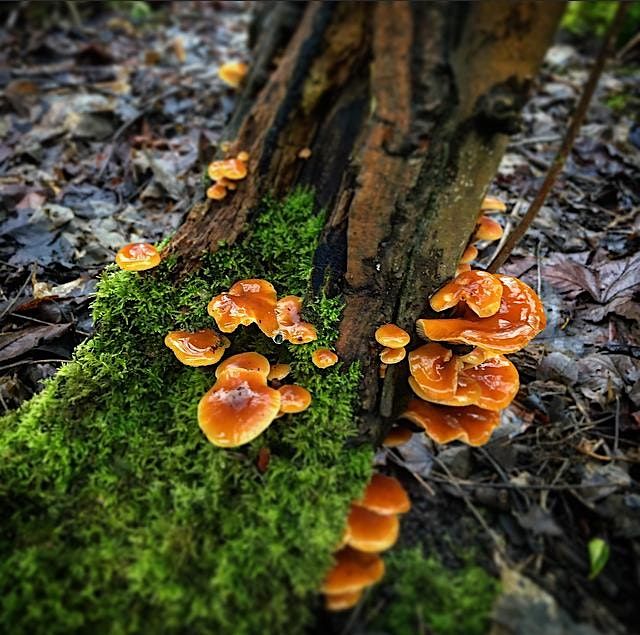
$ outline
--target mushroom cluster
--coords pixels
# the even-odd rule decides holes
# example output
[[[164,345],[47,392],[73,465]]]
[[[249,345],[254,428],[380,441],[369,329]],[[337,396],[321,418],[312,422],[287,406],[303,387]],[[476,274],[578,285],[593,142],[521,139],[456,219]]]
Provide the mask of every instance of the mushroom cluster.
[[[334,556],[335,562],[325,579],[321,589],[325,597],[325,605],[328,610],[334,611],[345,610],[354,606],[359,600],[365,588],[378,582],[384,574],[384,563],[379,553],[388,549],[396,542],[399,531],[399,522],[398,515],[409,511],[411,505],[408,495],[398,480],[392,477],[381,474],[374,474],[361,499],[354,501],[351,505],[343,537]]]
[[[248,172],[247,163],[250,157],[247,152],[242,151],[238,153],[236,157],[214,161],[208,165],[207,173],[213,183],[207,190],[206,194],[209,199],[217,200],[221,200],[225,198],[228,190],[237,190],[237,182],[246,178]]]

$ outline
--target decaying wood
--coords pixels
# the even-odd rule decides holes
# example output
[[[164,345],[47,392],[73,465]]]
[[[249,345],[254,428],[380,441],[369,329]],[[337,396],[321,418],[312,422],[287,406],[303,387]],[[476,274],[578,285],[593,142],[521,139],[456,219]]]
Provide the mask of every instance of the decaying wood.
[[[292,30],[288,40],[272,23],[273,36],[258,55],[226,137],[235,141],[229,153],[244,150],[250,152],[249,175],[225,201],[197,203],[168,248],[182,259],[184,270],[194,267],[203,252],[237,240],[265,193],[281,196],[297,183],[313,185],[319,206],[327,210],[327,223],[316,258],[313,280],[315,290],[326,284],[331,291],[343,293],[346,302],[337,349],[343,359],[363,363],[364,377],[361,394],[363,428],[379,432],[381,421],[392,417],[403,401],[398,391],[401,370],[391,367],[382,386],[377,376],[378,348],[372,338],[377,325],[391,320],[412,331],[415,319],[426,312],[426,297],[452,273],[475,224],[479,205],[517,121],[529,87],[554,32],[564,6],[562,2],[536,2],[487,1],[478,3],[382,2],[308,3],[303,13],[283,10],[289,3],[276,3]],[[306,162],[297,157],[300,148],[311,147],[312,155]]]

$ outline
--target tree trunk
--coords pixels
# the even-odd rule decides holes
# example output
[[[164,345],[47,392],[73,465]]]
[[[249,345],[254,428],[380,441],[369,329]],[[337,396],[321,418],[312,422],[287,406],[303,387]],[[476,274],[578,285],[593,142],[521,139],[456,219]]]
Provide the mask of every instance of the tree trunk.
[[[392,321],[412,332],[415,319],[424,312],[426,297],[452,274],[473,229],[481,200],[496,170],[510,134],[517,129],[519,112],[564,7],[563,2],[516,2],[499,0],[474,3],[399,2],[357,3],[273,3],[262,5],[254,26],[258,33],[252,70],[234,116],[227,129],[225,138],[234,139],[230,152],[249,151],[249,176],[229,200],[197,202],[167,249],[181,257],[184,269],[194,268],[201,253],[237,239],[265,193],[282,196],[297,183],[314,187],[318,207],[329,210],[322,243],[316,254],[312,284],[316,293],[328,279],[329,293],[342,293],[346,303],[337,350],[345,361],[361,360],[364,372],[361,399],[362,429],[378,434],[403,401],[396,394],[401,369],[392,365],[382,385],[378,380],[373,333],[377,325]],[[297,157],[300,148],[313,150],[307,162]]]

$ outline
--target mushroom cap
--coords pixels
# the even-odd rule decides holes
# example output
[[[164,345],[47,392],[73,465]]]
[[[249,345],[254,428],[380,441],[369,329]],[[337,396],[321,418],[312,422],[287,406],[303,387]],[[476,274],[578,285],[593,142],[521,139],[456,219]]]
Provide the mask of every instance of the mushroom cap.
[[[410,341],[410,335],[403,329],[394,324],[391,323],[382,325],[375,330],[375,339],[379,344],[388,348],[404,348]]]
[[[303,147],[305,148],[300,149],[297,155],[299,159],[300,158],[303,159],[307,159],[311,157],[312,153],[311,149],[307,147]]]
[[[247,174],[247,167],[245,162],[237,158],[217,160],[210,163],[207,171],[209,178],[222,184],[224,179],[229,179],[233,181],[241,180],[245,178]]]
[[[481,240],[492,241],[500,239],[503,234],[502,226],[495,220],[485,215],[481,215],[478,219],[473,238],[473,240]]]
[[[292,385],[286,384],[277,389],[279,390],[281,397],[280,413],[298,413],[304,411],[310,406],[312,399],[311,393],[304,387],[297,385]]]
[[[496,197],[492,196],[485,196],[481,204],[481,211],[498,211],[503,212],[507,210],[506,204],[500,199]]]
[[[356,504],[368,510],[381,515],[389,515],[405,513],[409,511],[411,506],[410,500],[404,488],[396,478],[380,474],[374,474],[363,495],[362,499],[356,501]]]
[[[397,540],[399,529],[399,520],[395,514],[379,514],[353,503],[347,520],[348,530],[347,542],[349,546],[366,553],[378,553],[391,547]]]
[[[463,301],[478,317],[488,317],[495,314],[499,310],[504,286],[496,275],[483,271],[471,270],[461,273],[431,296],[430,303],[433,310],[439,312],[456,306]]]
[[[471,271],[471,265],[466,263],[459,263],[456,268],[455,273],[456,277],[465,272]]]
[[[223,361],[215,370],[215,375],[218,380],[224,375],[233,375],[247,371],[256,372],[263,378],[265,383],[270,371],[270,366],[267,358],[260,354],[255,352],[244,352],[232,356]]]
[[[363,593],[362,589],[354,592],[335,594],[325,594],[325,609],[328,611],[338,611],[347,610],[354,607],[359,601]]]
[[[427,400],[434,401],[441,398],[449,398],[455,394],[459,374],[462,364],[457,357],[453,355],[452,351],[435,342],[431,342],[409,352],[409,367],[412,380],[425,391],[429,392],[432,398]]]
[[[427,435],[438,444],[445,444],[455,440],[459,440],[472,446],[481,446],[488,442],[493,431],[500,424],[500,415],[498,411],[487,410],[474,406],[454,407],[431,404],[418,399],[412,399],[409,403],[407,409],[401,416],[424,428]]]
[[[404,347],[400,348],[393,348],[385,347],[380,353],[379,357],[381,361],[386,364],[395,364],[400,362],[405,359],[406,354],[406,350]]]
[[[147,243],[132,243],[124,246],[116,252],[115,260],[116,264],[122,269],[128,271],[141,271],[150,269],[159,265],[161,261],[160,255],[156,248],[152,245]]]
[[[275,310],[280,332],[286,340],[293,344],[305,344],[317,339],[317,332],[314,326],[307,322],[301,321],[302,300],[299,296],[290,295],[284,297],[277,301]]]
[[[376,583],[383,577],[385,568],[384,563],[378,554],[364,553],[346,546],[336,553],[334,565],[327,575],[320,591],[329,595],[334,595],[344,593],[353,593]]]
[[[201,366],[212,365],[218,362],[222,357],[226,348],[230,346],[230,340],[210,329],[204,329],[195,332],[177,331],[171,331],[165,337],[164,342],[166,346],[172,350],[179,361],[188,366]]]
[[[457,358],[464,364],[462,365],[467,368],[476,366],[493,357],[499,354],[498,353],[489,349],[484,349],[479,347],[475,347],[468,353]]]
[[[382,445],[389,448],[398,447],[408,442],[412,438],[413,432],[410,428],[402,425],[393,425],[383,440]]]
[[[260,373],[248,370],[237,370],[233,373],[224,373],[201,399],[198,406],[198,421],[201,428],[211,443],[220,447],[236,447],[250,442],[262,433],[272,422],[279,412],[281,399],[280,392],[267,386],[265,378]]]
[[[468,264],[477,258],[478,254],[478,249],[474,244],[469,244],[465,249],[462,256],[460,260],[460,264]]]
[[[516,278],[502,275],[497,275],[503,286],[503,292],[499,310],[493,316],[481,318],[470,310],[466,310],[461,318],[441,319],[420,319],[416,322],[418,333],[431,340],[471,345],[505,354],[512,353],[526,346],[547,325],[543,306],[537,294],[527,285]]]
[[[240,151],[237,155],[236,158],[240,161],[244,162],[245,163],[249,161],[250,156],[248,152],[244,151]]]
[[[291,365],[284,363],[279,363],[271,365],[267,378],[269,381],[280,380],[284,379],[290,374],[291,370]]]
[[[233,332],[240,325],[247,326],[255,322],[262,332],[272,338],[278,333],[278,326],[275,312],[276,304],[276,292],[272,284],[262,279],[248,279],[235,282],[227,293],[222,293],[214,297],[208,305],[207,310],[210,316],[214,318],[220,331],[227,333]]]
[[[223,64],[218,70],[218,75],[221,80],[228,85],[234,88],[238,88],[241,84],[248,71],[248,67],[245,63],[237,61],[230,61]]]
[[[337,354],[330,350],[326,348],[321,348],[314,351],[311,356],[312,362],[316,367],[323,369],[334,365],[338,362],[338,358]]]
[[[221,200],[225,198],[227,194],[227,189],[225,185],[221,183],[215,183],[207,189],[206,194],[207,198],[215,200]]]

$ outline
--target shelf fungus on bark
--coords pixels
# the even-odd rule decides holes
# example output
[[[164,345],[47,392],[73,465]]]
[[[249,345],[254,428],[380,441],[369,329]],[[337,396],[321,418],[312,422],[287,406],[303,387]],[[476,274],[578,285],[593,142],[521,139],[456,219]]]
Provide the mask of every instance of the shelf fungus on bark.
[[[410,335],[403,329],[394,324],[389,323],[378,327],[375,332],[375,339],[382,346],[393,349],[399,349],[407,346],[410,341]]]
[[[277,301],[275,312],[280,332],[285,340],[293,344],[306,344],[317,339],[317,332],[314,326],[310,323],[301,320],[302,300],[299,296],[290,295],[284,297]]]
[[[117,251],[115,258],[115,262],[119,268],[128,271],[142,271],[151,269],[157,267],[161,261],[161,256],[155,247],[148,243],[133,243],[126,245]]]
[[[216,364],[222,357],[225,351],[230,345],[229,339],[210,329],[204,329],[195,332],[177,331],[171,331],[165,336],[164,343],[175,355],[178,360],[185,365],[197,367]]]
[[[239,325],[246,326],[255,323],[265,335],[271,338],[275,337],[279,330],[276,314],[276,292],[272,284],[262,279],[246,279],[234,283],[229,290],[214,297],[208,305],[207,309],[210,316],[214,318],[219,329],[224,333],[232,333]]]
[[[229,61],[220,66],[218,70],[218,76],[224,83],[233,88],[239,88],[248,72],[248,67],[245,63],[237,61]]]
[[[310,406],[312,399],[311,393],[305,388],[301,386],[293,384],[286,384],[277,389],[281,396],[281,402],[279,415],[302,412]]]
[[[480,317],[468,307],[463,307],[462,316],[454,318],[419,319],[416,323],[418,333],[425,338],[436,341],[445,341],[458,344],[467,344],[504,354],[516,352],[528,344],[546,326],[546,319],[543,307],[537,294],[527,285],[516,278],[503,275],[495,275],[504,288],[498,311],[489,317]]]
[[[465,406],[459,407],[445,406],[428,403],[419,399],[412,399],[400,417],[424,428],[426,434],[436,443],[444,444],[459,440],[472,446],[480,446],[486,444],[493,431],[500,424],[500,412],[493,410],[488,410],[475,406]]]
[[[313,352],[311,356],[312,362],[315,366],[322,369],[330,367],[336,364],[339,359],[336,353],[326,348],[319,348]]]
[[[434,311],[440,312],[455,307],[462,301],[479,317],[488,317],[495,314],[499,310],[503,292],[503,285],[497,277],[487,272],[475,270],[470,270],[459,275],[436,292],[430,299],[430,304]]]

